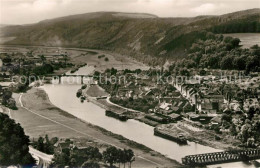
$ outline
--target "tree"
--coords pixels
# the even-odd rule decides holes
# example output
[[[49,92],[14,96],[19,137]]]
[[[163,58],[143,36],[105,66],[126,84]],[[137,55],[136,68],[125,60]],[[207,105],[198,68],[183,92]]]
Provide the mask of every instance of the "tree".
[[[240,57],[235,57],[233,61],[234,68],[240,70],[245,70],[246,66],[245,59],[246,61],[246,57],[242,56]]]
[[[246,70],[247,72],[251,71],[255,71],[257,66],[258,68],[260,65],[259,59],[258,56],[251,56],[247,58],[246,65]]]
[[[206,75],[206,71],[203,69],[202,70],[201,69],[199,73],[201,76],[205,76]]]
[[[40,58],[43,64],[45,64],[46,58],[44,55],[40,55]]]
[[[4,57],[2,61],[4,62],[2,63],[11,63],[12,61],[13,60],[9,57],[5,57],[5,59]]]
[[[108,147],[103,153],[103,158],[106,163],[110,163],[109,164],[111,168],[115,162],[116,163],[118,160],[118,151],[116,147]]]
[[[66,67],[67,64],[67,60],[68,62],[69,58],[67,54],[65,54],[63,55],[63,59]]]
[[[107,62],[110,60],[106,57],[104,60]]]
[[[224,38],[224,42],[227,43],[231,43],[231,42],[233,38],[229,36],[227,36]]]
[[[236,136],[237,135],[236,126],[234,123],[232,123],[229,129],[232,136]]]
[[[226,56],[224,57],[223,57],[220,63],[221,70],[222,69],[233,69],[233,65],[232,67],[233,63],[232,65],[233,61],[233,57],[231,56]]]
[[[83,168],[100,168],[100,166],[97,162],[92,160],[87,160],[89,161],[84,162],[82,166],[80,167]]]
[[[222,123],[224,121],[225,121],[229,123],[231,122],[232,118],[232,116],[227,114],[223,114],[221,118]]]
[[[3,92],[2,100],[2,104],[5,105],[7,104],[7,102],[11,97],[12,99],[12,92],[8,90],[7,90]]]
[[[130,168],[131,168],[131,165],[134,160],[135,162],[134,152],[130,149],[126,150],[124,150],[126,161],[129,162],[130,166]]]
[[[44,152],[44,138],[40,136],[38,139],[36,147],[37,150]]]
[[[102,154],[100,153],[98,148],[97,147],[93,147],[91,146],[87,148],[86,151],[86,158],[87,156],[88,160],[99,161],[102,159]]]
[[[250,107],[247,113],[248,118],[247,116],[247,118],[250,120],[252,120],[252,117],[253,119],[255,112],[256,114],[256,109],[255,111],[254,107]]]
[[[242,137],[241,137],[243,142],[247,142],[247,140],[250,136],[251,132],[252,128],[251,130],[251,125],[250,124],[246,124],[241,127],[241,132],[240,133]]]
[[[256,44],[250,47],[252,49],[258,49],[259,48],[258,44]]]
[[[111,75],[116,75],[117,73],[117,69],[116,69],[112,67],[110,71]]]
[[[17,166],[18,165],[27,166],[31,166],[35,164],[35,161],[29,152],[29,137],[25,135],[23,128],[13,120],[9,118],[9,116],[5,114],[1,113],[0,114],[0,166],[8,166],[13,165]]]
[[[52,65],[48,64],[44,64],[44,65],[37,67],[35,67],[32,71],[33,74],[38,75],[43,75],[51,73],[53,73],[54,69]]]
[[[32,144],[34,148],[44,153],[50,154],[54,154],[54,145],[58,140],[58,138],[57,137],[53,138],[50,141],[48,135],[45,135],[45,138],[44,138],[40,136],[36,142],[35,140]]]
[[[61,168],[69,165],[70,159],[70,152],[68,149],[67,151],[63,150],[62,151],[61,153],[55,153],[54,156],[53,160],[51,161],[53,161],[52,166],[59,167]]]
[[[18,109],[17,108],[16,106],[16,102],[12,97],[12,92],[8,90],[4,90],[6,91],[3,91],[2,100],[2,104],[14,110]]]
[[[118,156],[117,160],[118,158],[117,162],[119,163],[119,167],[120,167],[120,163],[123,163],[124,164],[124,168],[125,168],[125,163],[127,162],[126,159],[126,154],[125,156],[126,152],[125,154],[125,148],[124,150],[118,149]]]
[[[79,98],[82,94],[82,89],[79,89],[76,94],[77,97]]]
[[[239,46],[240,40],[239,38],[235,38],[231,40],[231,45],[232,43],[233,48],[235,48]]]
[[[87,85],[85,84],[83,85],[82,85],[81,89],[83,90],[87,88]]]

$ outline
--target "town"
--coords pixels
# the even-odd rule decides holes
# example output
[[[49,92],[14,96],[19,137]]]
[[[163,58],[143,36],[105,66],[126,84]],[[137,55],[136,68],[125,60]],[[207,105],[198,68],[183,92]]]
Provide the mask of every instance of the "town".
[[[200,1],[179,2],[163,1],[108,1],[82,1],[75,3],[71,1],[61,0],[38,0],[15,2],[3,1],[3,21],[0,25],[0,167],[87,168],[153,168],[220,167],[224,168],[235,167],[260,167],[260,22],[260,9],[255,8],[259,2],[254,0],[249,3],[240,1],[224,2],[213,1],[208,3]],[[125,4],[128,12],[106,12],[112,10],[125,11]]]
[[[181,145],[186,145],[191,141],[227,151],[254,148],[259,146],[259,116],[260,78],[258,72],[252,71],[248,73],[242,70],[227,70],[204,68],[191,68],[188,70],[179,70],[173,69],[173,65],[167,63],[161,68],[154,67],[147,70],[135,69],[136,70],[124,69],[108,68],[102,71],[94,71],[91,76],[91,80],[81,79],[82,88],[77,92],[77,96],[83,104],[86,99],[106,109],[106,115],[112,117],[125,121],[128,119],[135,119],[154,127],[154,135],[173,141]],[[85,67],[88,63],[83,64],[74,60],[71,52],[66,50],[48,49],[43,50],[39,48],[23,52],[14,52],[7,49],[0,53],[2,62],[1,75],[1,104],[13,110],[17,109],[16,102],[11,93],[25,92],[31,87],[38,87],[46,83],[50,83],[58,77],[60,81],[67,71],[67,75],[78,75],[76,72]],[[81,56],[90,55],[100,61],[109,62],[107,57],[91,51],[76,53]],[[259,50],[257,45],[251,51]],[[42,140],[47,143],[50,140]],[[89,78],[86,74],[84,78]],[[83,81],[87,82],[85,85]]]
[[[164,126],[160,126],[161,129],[170,132],[174,135],[183,137],[186,131],[178,131],[178,128],[188,130],[190,136],[194,133],[210,129],[217,142],[223,140],[228,134],[241,140],[239,144],[238,141],[230,141],[230,146],[252,147],[257,146],[259,142],[257,140],[259,135],[248,131],[257,131],[257,127],[252,129],[253,122],[258,120],[259,101],[260,91],[259,87],[260,79],[258,76],[254,77],[249,77],[245,75],[240,71],[230,71],[194,70],[190,72],[195,76],[188,80],[180,81],[181,77],[176,77],[176,80],[166,83],[167,76],[162,72],[164,70],[132,71],[126,70],[122,71],[118,71],[112,68],[107,70],[102,76],[106,76],[106,81],[100,78],[100,74],[96,72],[96,78],[100,86],[104,88],[110,95],[110,101],[123,107],[140,112],[134,117],[150,125],[155,126],[162,124],[167,124]],[[123,74],[126,78],[126,81],[118,80],[116,83],[114,79],[122,79]],[[163,79],[158,80],[158,74],[163,74]],[[126,111],[123,112],[132,119],[132,114],[128,115]],[[178,121],[184,122],[184,125],[178,123]],[[204,137],[199,137],[198,141]],[[235,146],[234,142],[238,142]]]

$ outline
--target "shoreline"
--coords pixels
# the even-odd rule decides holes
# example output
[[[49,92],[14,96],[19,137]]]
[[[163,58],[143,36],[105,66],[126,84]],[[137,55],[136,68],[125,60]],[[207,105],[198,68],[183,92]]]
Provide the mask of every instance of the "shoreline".
[[[37,96],[42,98],[45,102],[43,102],[44,106],[46,106],[45,108],[49,110],[53,113],[58,112],[59,114],[76,122],[81,122],[83,123],[89,128],[99,132],[104,135],[117,140],[120,144],[115,145],[108,140],[101,140],[101,145],[104,144],[110,145],[118,147],[122,146],[122,144],[126,145],[127,147],[140,152],[134,152],[136,153],[138,158],[142,160],[142,159],[150,161],[152,160],[147,160],[151,157],[157,157],[152,159],[157,160],[158,160],[162,163],[166,162],[167,166],[172,165],[176,165],[171,167],[186,167],[174,159],[172,159],[167,157],[158,152],[155,151],[145,146],[134,141],[128,139],[118,134],[113,133],[101,127],[92,124],[79,118],[78,118],[71,114],[65,111],[60,109],[52,104],[46,92],[43,88],[32,88],[32,89],[27,92],[32,92],[33,96]],[[27,103],[33,103],[27,100],[32,101],[27,98],[23,99],[21,100],[25,107],[27,108]],[[163,164],[158,164],[157,166],[161,167],[165,167],[165,165]],[[100,140],[92,135],[92,139]],[[138,155],[141,151],[142,155]],[[49,104],[49,105],[45,103],[46,102],[50,103]],[[27,93],[23,94],[26,96]],[[33,110],[34,112],[37,110]],[[26,132],[26,127],[25,130]],[[33,138],[35,137],[30,137]]]
[[[107,99],[103,99],[97,100],[96,98],[100,96],[106,96],[109,94],[105,92],[105,90],[98,85],[90,86],[90,88],[88,84],[88,86],[84,91],[83,97],[84,96],[91,102],[106,110],[112,110],[116,111],[115,113],[121,114],[125,115],[128,119],[133,119],[146,124],[153,127],[160,125],[160,123],[146,119],[145,116],[144,112],[139,111],[131,109],[124,107],[121,106],[111,102],[112,101],[107,101]],[[130,111],[134,113],[125,112],[127,108],[129,112]],[[90,90],[91,88],[96,87],[95,89],[92,89],[93,91]],[[91,93],[88,93],[89,92]]]
[[[240,148],[231,144],[226,144],[225,142],[217,141],[208,141],[206,140],[211,138],[197,138],[197,136],[196,135],[192,137],[192,135],[190,135],[185,137],[187,141],[197,143],[201,145],[210,147],[218,150],[222,150],[224,151],[230,148],[236,149],[240,149]],[[109,104],[109,107],[108,104],[107,106],[108,102],[104,102],[107,100],[101,100],[103,101],[97,100],[96,101],[95,96],[91,95],[88,95],[88,90],[92,88],[91,87],[87,87],[87,90],[83,93],[85,93],[85,96],[89,98],[88,100],[102,108],[106,110],[110,108],[110,106],[113,106],[113,104]],[[135,116],[126,114],[126,115],[129,119],[133,119],[140,122],[144,123],[153,127],[156,128],[164,124],[157,123],[153,123],[149,120],[147,120],[141,115],[145,115],[143,114],[138,114],[138,116]],[[96,85],[97,87],[97,89],[105,91],[100,86]],[[120,105],[117,105],[116,108],[122,108]],[[176,136],[177,138],[177,133]],[[95,93],[94,91],[93,93]],[[124,108],[126,107],[122,107]],[[175,142],[174,140],[173,142]],[[122,113],[123,115],[123,112]]]

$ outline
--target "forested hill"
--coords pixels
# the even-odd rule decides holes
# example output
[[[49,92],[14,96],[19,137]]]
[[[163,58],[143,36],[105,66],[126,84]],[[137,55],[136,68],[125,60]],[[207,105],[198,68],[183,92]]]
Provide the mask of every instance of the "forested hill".
[[[161,63],[168,59],[176,59],[185,57],[187,49],[198,39],[206,38],[205,31],[210,31],[216,33],[228,33],[251,32],[260,32],[260,9],[253,9],[217,16],[201,16],[190,18],[160,18],[156,16],[148,14],[143,14],[108,12],[100,12],[77,15],[42,21],[36,24],[1,27],[1,33],[6,37],[17,37],[11,41],[6,42],[6,44],[40,45],[51,46],[82,47],[85,48],[104,49],[114,51],[134,57],[146,63],[152,63],[154,62]]]

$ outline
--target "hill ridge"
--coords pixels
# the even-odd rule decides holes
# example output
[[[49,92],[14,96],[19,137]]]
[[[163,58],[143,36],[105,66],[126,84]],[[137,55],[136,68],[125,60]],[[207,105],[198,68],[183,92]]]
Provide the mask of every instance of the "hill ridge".
[[[16,38],[4,44],[40,45],[51,46],[76,47],[83,48],[103,49],[117,52],[131,56],[136,58],[143,62],[151,62],[155,60],[159,62],[168,59],[176,59],[183,58],[187,55],[186,51],[194,41],[205,36],[205,31],[210,31],[214,33],[228,33],[251,32],[260,32],[260,9],[256,8],[255,9],[240,11],[218,16],[200,16],[188,18],[165,18],[155,17],[155,15],[117,12],[102,12],[88,13],[46,20],[40,22],[35,24],[16,26],[9,26],[1,28],[2,32],[5,37],[16,37]]]

